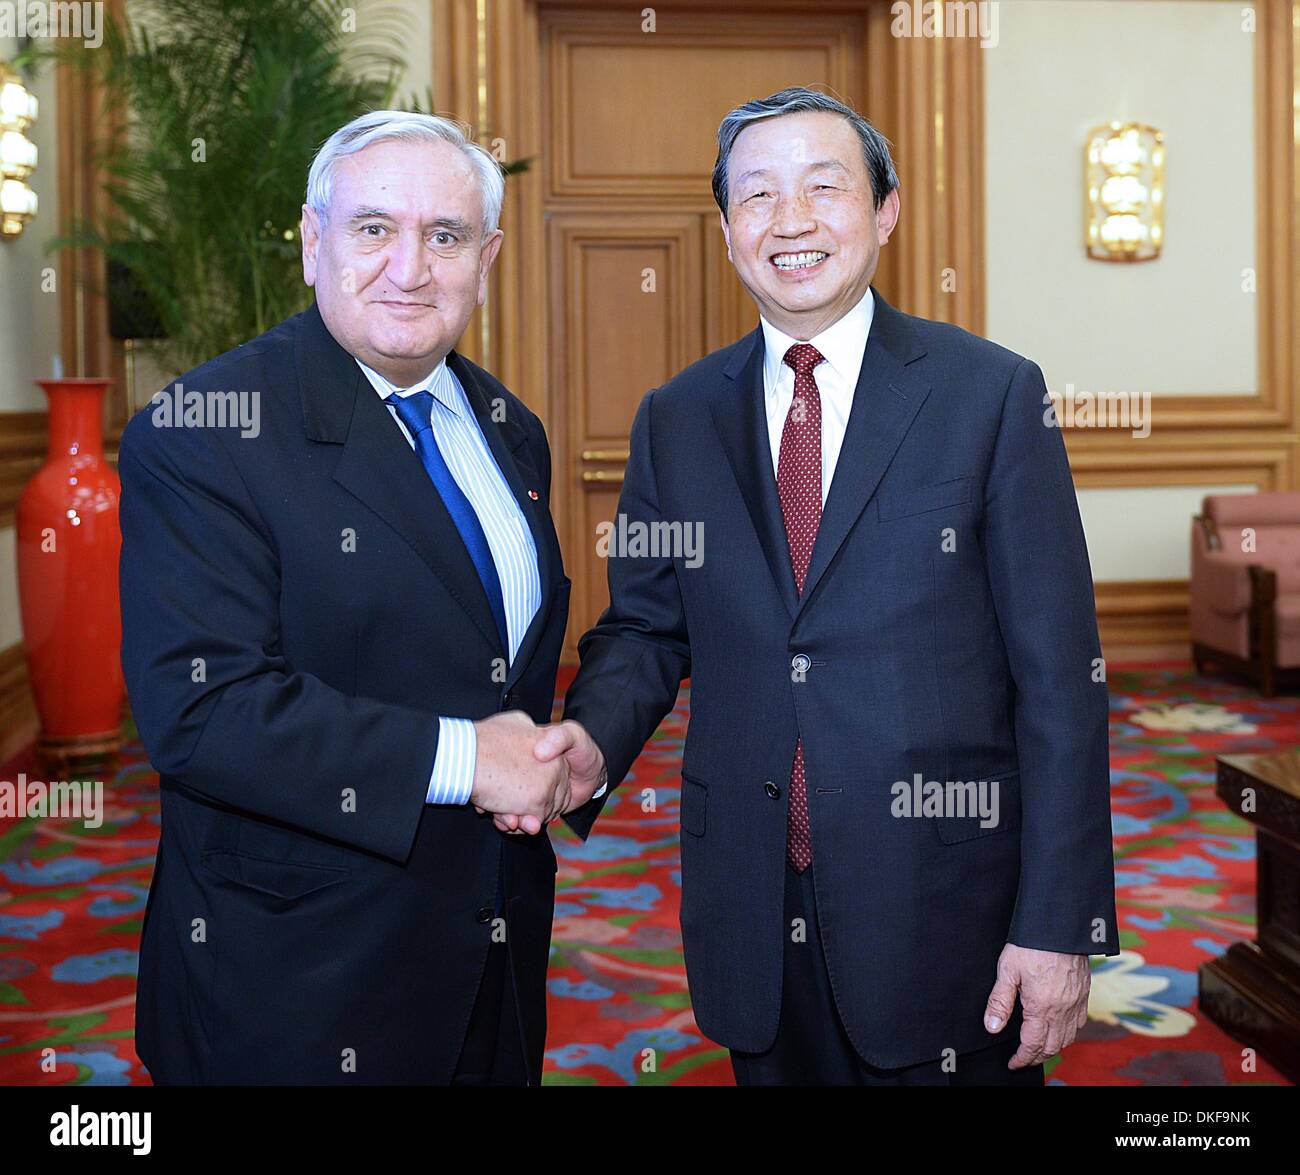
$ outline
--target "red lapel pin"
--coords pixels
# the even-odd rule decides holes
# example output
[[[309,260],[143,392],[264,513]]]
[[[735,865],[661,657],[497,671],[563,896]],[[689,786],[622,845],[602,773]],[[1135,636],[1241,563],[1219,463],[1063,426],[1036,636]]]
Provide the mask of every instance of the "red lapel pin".
[[[529,498],[535,501],[539,500],[539,495],[538,491],[530,489],[528,493]]]

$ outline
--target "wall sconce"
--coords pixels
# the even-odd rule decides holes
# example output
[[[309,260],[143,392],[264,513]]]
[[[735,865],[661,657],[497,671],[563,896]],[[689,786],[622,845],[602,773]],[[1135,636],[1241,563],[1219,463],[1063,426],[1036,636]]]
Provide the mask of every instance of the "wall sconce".
[[[1163,133],[1145,124],[1134,122],[1111,122],[1090,130],[1085,149],[1086,198],[1085,215],[1087,256],[1103,261],[1145,261],[1159,257],[1163,242],[1164,176],[1165,151]]]
[[[26,181],[37,165],[37,147],[24,134],[38,116],[38,103],[16,72],[6,64],[0,61],[0,240],[16,237],[36,214],[38,205],[36,193]]]

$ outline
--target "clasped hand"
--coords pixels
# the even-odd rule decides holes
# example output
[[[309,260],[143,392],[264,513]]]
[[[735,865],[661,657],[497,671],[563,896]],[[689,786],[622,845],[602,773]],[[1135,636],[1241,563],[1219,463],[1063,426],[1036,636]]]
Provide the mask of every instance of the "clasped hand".
[[[581,726],[571,721],[539,727],[522,711],[510,710],[475,723],[477,751],[471,802],[479,813],[493,812],[494,823],[502,832],[536,834],[550,822],[588,802],[606,778],[602,754]]]

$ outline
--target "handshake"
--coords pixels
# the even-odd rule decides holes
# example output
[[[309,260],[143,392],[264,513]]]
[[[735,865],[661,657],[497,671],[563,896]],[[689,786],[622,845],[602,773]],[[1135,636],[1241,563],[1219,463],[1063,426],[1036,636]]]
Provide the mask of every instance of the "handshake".
[[[581,725],[571,721],[540,727],[522,711],[510,710],[476,722],[477,754],[470,801],[481,815],[491,811],[497,829],[507,834],[538,834],[546,824],[585,804],[606,781],[607,773],[602,753]]]

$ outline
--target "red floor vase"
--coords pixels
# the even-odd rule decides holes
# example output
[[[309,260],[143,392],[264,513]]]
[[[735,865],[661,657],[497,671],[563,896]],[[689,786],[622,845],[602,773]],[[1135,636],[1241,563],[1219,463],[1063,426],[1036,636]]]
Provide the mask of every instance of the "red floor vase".
[[[49,448],[46,460],[25,487],[17,505],[17,559],[22,626],[30,680],[42,728],[36,749],[47,767],[84,768],[110,760],[120,746],[124,684],[120,660],[121,630],[118,571],[121,540],[119,520],[120,481],[103,454],[102,401],[111,380],[95,378],[38,380],[49,400]]]

